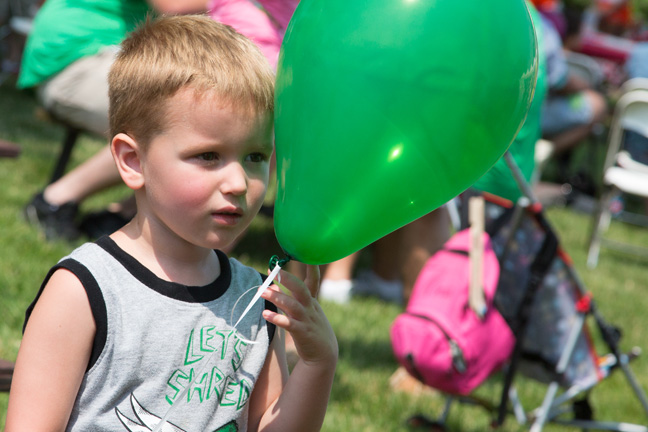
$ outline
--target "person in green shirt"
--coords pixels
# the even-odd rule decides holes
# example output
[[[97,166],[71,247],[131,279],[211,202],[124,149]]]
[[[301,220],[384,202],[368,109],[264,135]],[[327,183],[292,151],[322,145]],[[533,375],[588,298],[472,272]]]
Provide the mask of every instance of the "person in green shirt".
[[[75,0],[46,0],[36,16],[24,50],[20,74],[17,83],[18,88],[35,90],[39,101],[52,116],[68,124],[101,136],[108,136],[108,95],[107,76],[120,43],[129,32],[145,21],[149,13],[180,14],[205,11],[207,0],[103,0],[99,1]],[[79,205],[83,200],[97,192],[115,184],[118,175],[108,146],[104,146],[97,154],[36,194],[25,208],[25,215],[29,221],[43,228],[48,239],[56,238],[73,239],[80,235],[75,221]],[[112,213],[118,222],[117,213]]]
[[[541,111],[547,92],[546,65],[546,58],[544,53],[543,34],[542,29],[543,25],[541,17],[533,5],[527,2],[535,29],[538,43],[538,71],[535,92],[531,105],[524,123],[508,150],[523,174],[526,180],[530,181],[534,168],[534,158],[535,144],[541,136]],[[472,186],[476,189],[481,190],[515,202],[522,194],[513,176],[504,159],[502,158]]]

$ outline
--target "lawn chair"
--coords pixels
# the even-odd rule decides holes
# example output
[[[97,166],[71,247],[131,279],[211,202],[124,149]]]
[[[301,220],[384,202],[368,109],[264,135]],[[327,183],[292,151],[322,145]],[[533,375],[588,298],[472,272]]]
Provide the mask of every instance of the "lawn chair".
[[[14,367],[14,363],[6,360],[0,359],[0,392],[9,392],[11,384],[13,373]]]
[[[535,199],[510,155],[506,154],[506,159],[524,195],[515,205],[507,200],[486,194],[486,231],[491,234],[492,243],[500,263],[500,278],[494,303],[513,331],[517,341],[503,374],[503,383],[499,404],[494,404],[476,398],[448,396],[444,410],[439,420],[431,421],[420,415],[414,416],[408,423],[418,426],[429,426],[430,430],[443,430],[450,408],[455,401],[477,404],[489,410],[495,417],[492,426],[497,427],[503,424],[508,414],[512,412],[519,423],[529,426],[532,432],[539,432],[550,422],[584,429],[638,432],[648,432],[648,427],[629,423],[599,421],[594,419],[587,397],[588,392],[615,370],[620,369],[643,408],[648,424],[648,399],[638,384],[629,364],[641,351],[636,347],[627,354],[619,351],[620,332],[603,320],[590,293],[586,291],[543,213],[542,207]],[[543,403],[534,409],[526,410],[517,394],[513,379],[520,373],[546,386]],[[592,321],[599,330],[606,349],[604,354],[596,353],[588,327]],[[465,202],[470,193],[465,193],[460,199]]]
[[[0,158],[15,158],[19,156],[21,152],[21,148],[14,143],[4,140],[0,139]]]
[[[627,90],[616,103],[614,114],[610,128],[607,153],[602,174],[602,181],[605,189],[600,198],[597,211],[594,216],[587,260],[588,267],[593,268],[597,266],[601,246],[639,255],[648,256],[648,248],[635,245],[625,244],[605,236],[613,215],[619,220],[648,228],[648,218],[644,212],[629,211],[622,206],[622,197],[638,197],[644,201],[648,200],[648,129],[648,88],[643,87],[647,82],[642,79],[628,80],[623,89]],[[628,146],[628,142],[635,144]]]

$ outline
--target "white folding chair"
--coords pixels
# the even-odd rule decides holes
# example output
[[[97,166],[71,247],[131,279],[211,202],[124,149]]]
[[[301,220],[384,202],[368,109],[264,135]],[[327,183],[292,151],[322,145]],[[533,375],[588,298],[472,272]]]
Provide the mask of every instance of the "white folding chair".
[[[631,245],[603,237],[609,226],[612,215],[611,205],[614,199],[621,194],[632,195],[648,199],[648,166],[635,160],[624,148],[625,131],[632,131],[648,139],[648,89],[638,88],[624,93],[616,104],[608,138],[608,147],[603,169],[602,177],[604,190],[598,204],[598,209],[594,216],[592,232],[590,239],[587,262],[588,268],[594,268],[597,264],[601,247],[606,247],[631,253],[648,256],[648,248]],[[636,214],[625,211],[618,212],[619,219],[631,223],[648,226],[648,218],[643,214]],[[635,83],[631,83],[627,88],[634,88]]]
[[[630,79],[626,81],[621,85],[620,90],[621,94],[624,94],[634,90],[648,90],[648,78],[642,77],[636,77]]]

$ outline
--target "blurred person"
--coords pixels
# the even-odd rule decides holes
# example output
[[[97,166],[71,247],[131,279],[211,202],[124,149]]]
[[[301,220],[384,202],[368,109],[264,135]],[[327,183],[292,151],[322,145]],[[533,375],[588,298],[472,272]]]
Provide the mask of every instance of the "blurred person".
[[[20,68],[20,64],[26,36],[29,32],[32,20],[34,16],[42,4],[44,0],[13,0],[0,3],[0,57],[2,61],[0,65],[0,84],[10,75],[18,75]]]
[[[531,0],[531,2],[538,12],[552,23],[561,36],[564,37],[567,31],[567,24],[564,12],[565,7],[562,0]]]
[[[36,15],[25,48],[17,86],[22,89],[35,89],[40,102],[53,116],[71,125],[104,137],[108,134],[108,97],[107,74],[118,50],[117,46],[129,32],[145,20],[147,15],[154,12],[169,14],[200,12],[206,10],[206,0],[103,0],[99,2],[89,2],[81,0],[47,0]],[[69,240],[76,239],[80,234],[77,219],[80,203],[94,193],[119,183],[119,176],[108,146],[104,146],[97,154],[36,194],[24,209],[28,221],[41,227],[48,239],[61,238]],[[124,224],[132,214],[133,209],[115,205],[111,211],[101,215],[94,223],[107,224],[115,229]]]
[[[352,296],[374,296],[386,301],[402,305],[407,304],[418,274],[428,259],[450,238],[451,228],[449,216],[445,207],[441,207],[378,240],[370,246],[371,266],[367,269],[360,269],[354,279],[354,271],[360,251],[325,266],[323,272],[319,298],[341,304],[349,301]]]
[[[47,187],[33,198],[26,208],[27,219],[42,226],[48,238],[61,237],[67,239],[75,239],[80,234],[79,228],[92,239],[111,232],[128,222],[134,211],[132,199],[113,204],[106,210],[85,216],[81,224],[77,223],[79,204],[88,197],[107,188],[121,183],[108,148],[104,148],[93,157]],[[273,67],[276,67],[278,54],[287,25],[299,0],[192,0],[188,1],[174,0],[155,0],[150,3],[157,11],[165,13],[187,13],[205,11],[214,19],[229,25],[249,37],[258,45]],[[107,109],[102,99],[101,106],[93,109],[95,121],[99,120],[99,126],[82,126],[94,124],[85,119],[79,123],[83,128],[103,135],[107,118]],[[109,60],[101,64],[102,69],[109,66]],[[105,86],[105,73],[101,80],[101,85]],[[70,91],[75,92],[73,82]]]
[[[542,116],[541,125],[543,134],[546,138],[554,143],[554,154],[558,157],[572,149],[588,137],[594,124],[602,122],[607,114],[607,103],[604,96],[599,92],[591,88],[590,84],[583,79],[570,72],[560,35],[551,22],[543,19],[544,42],[544,49],[546,57],[547,71],[548,93],[542,108]]]
[[[249,38],[257,45],[268,60],[272,68],[276,70],[280,48],[287,28],[291,18],[300,0],[208,0],[207,7],[209,15],[215,20],[231,26],[239,32]]]

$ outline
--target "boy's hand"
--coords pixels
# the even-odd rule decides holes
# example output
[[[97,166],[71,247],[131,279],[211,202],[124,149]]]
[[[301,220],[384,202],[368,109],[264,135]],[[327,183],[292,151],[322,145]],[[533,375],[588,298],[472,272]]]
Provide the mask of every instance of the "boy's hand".
[[[307,265],[306,278],[304,282],[288,272],[281,271],[281,284],[290,291],[292,296],[282,292],[277,285],[273,284],[263,293],[262,297],[276,305],[285,314],[281,314],[268,310],[263,311],[264,318],[269,322],[291,333],[300,358],[307,364],[315,364],[322,363],[330,365],[337,363],[338,349],[337,340],[333,330],[319,303],[315,297],[319,288],[320,276],[318,266]]]

